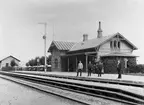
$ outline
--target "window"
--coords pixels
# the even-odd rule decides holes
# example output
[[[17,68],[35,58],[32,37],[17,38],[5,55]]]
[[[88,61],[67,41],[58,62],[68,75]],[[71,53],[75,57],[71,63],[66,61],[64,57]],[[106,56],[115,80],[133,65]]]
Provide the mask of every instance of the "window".
[[[115,40],[113,41],[111,41],[110,44],[110,48],[114,50],[115,49],[116,50],[120,49],[120,45],[121,47],[120,42],[121,41]]]
[[[117,41],[114,41],[114,48],[117,48]]]
[[[120,50],[120,41],[118,41],[118,47]]]
[[[55,62],[55,68],[58,68],[58,59],[56,57]]]
[[[110,44],[110,48],[113,48],[113,41],[111,41]]]
[[[10,66],[9,65],[9,63],[6,63],[6,67]]]

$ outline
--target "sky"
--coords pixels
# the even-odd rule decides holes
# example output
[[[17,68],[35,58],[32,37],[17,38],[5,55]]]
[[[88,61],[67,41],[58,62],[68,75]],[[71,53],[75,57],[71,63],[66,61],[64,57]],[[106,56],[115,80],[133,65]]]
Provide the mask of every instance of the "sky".
[[[38,56],[44,56],[44,41],[42,37],[44,33],[44,25],[37,23],[46,22],[48,23],[47,30],[47,49],[48,49],[52,40],[68,41],[72,41],[77,42],[82,41],[83,34],[88,34],[88,39],[96,38],[98,26],[98,22],[101,21],[101,24],[103,32],[103,36],[111,35],[118,32],[122,34],[126,38],[136,46],[138,47],[138,50],[133,52],[133,54],[139,56],[136,62],[144,64],[144,32],[144,0],[0,0],[0,58],[6,57],[11,55],[19,59],[23,62],[27,62],[29,60]]]

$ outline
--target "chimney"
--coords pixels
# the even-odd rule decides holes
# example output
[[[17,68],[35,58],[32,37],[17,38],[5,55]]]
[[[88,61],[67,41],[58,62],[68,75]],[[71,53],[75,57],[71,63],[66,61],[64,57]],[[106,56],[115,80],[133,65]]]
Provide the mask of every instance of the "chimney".
[[[101,22],[99,20],[99,27],[97,32],[98,32],[97,38],[101,38],[102,36],[102,31],[101,26]]]
[[[83,34],[83,41],[87,41],[88,39],[88,34]]]

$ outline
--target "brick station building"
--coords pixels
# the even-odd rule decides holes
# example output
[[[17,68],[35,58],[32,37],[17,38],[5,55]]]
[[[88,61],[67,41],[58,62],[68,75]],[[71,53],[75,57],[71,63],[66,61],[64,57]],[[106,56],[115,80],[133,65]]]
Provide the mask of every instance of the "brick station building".
[[[122,58],[121,59],[123,62],[123,66],[126,65],[126,64],[129,59],[130,64],[135,65],[136,65],[136,56],[132,55],[132,52],[138,48],[122,35],[120,33],[116,33],[112,35],[106,36],[104,36],[102,35],[101,22],[99,22],[99,27],[97,33],[97,37],[93,39],[88,40],[88,35],[86,34],[83,35],[83,41],[77,43],[75,42],[54,41],[53,40],[48,50],[48,52],[51,52],[52,57],[51,62],[52,66],[52,71],[58,71],[71,72],[76,71],[78,63],[78,61],[80,61],[81,60],[84,66],[84,72],[87,72],[87,66],[89,61],[95,62],[100,60],[101,59],[104,65],[104,72],[107,73],[116,73],[116,66],[118,58]]]

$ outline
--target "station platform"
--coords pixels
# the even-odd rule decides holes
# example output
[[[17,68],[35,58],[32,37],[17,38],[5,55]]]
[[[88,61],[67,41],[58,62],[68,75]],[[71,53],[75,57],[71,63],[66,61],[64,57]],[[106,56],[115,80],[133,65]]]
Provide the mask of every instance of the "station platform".
[[[100,77],[98,77],[98,74],[93,74],[92,72],[91,76],[88,77],[87,75],[89,75],[87,73],[83,72],[81,77],[94,78],[107,79],[122,80],[130,81],[137,82],[143,82],[144,84],[144,76],[132,75],[128,75],[122,74],[122,78],[121,79],[117,79],[118,75],[119,74],[102,74],[102,76]],[[54,75],[69,76],[75,76],[78,74],[75,72],[49,72],[35,71],[17,71],[20,72],[34,73],[43,74],[50,74]]]
[[[77,80],[70,79],[54,78],[48,77],[44,77],[42,78],[47,78],[56,80],[67,81],[69,82],[82,84],[91,85],[103,87],[113,88],[122,90],[133,93],[134,94],[140,95],[144,97],[144,88],[142,87],[126,86],[121,85],[117,84],[102,83],[96,82],[81,81]],[[130,75],[126,75],[122,74],[122,78],[121,79],[117,79],[118,75],[119,74],[102,74],[102,76],[100,77],[98,77],[98,74],[93,74],[89,77],[86,75],[88,74],[83,72],[81,77],[83,77],[95,79],[106,79],[111,81],[115,80],[113,81],[120,81],[131,82],[135,83],[144,84],[144,76],[138,76]],[[28,73],[37,74],[52,75],[67,76],[75,76],[77,79],[76,75],[78,74],[75,72],[48,72],[32,71],[15,71],[18,72]]]

